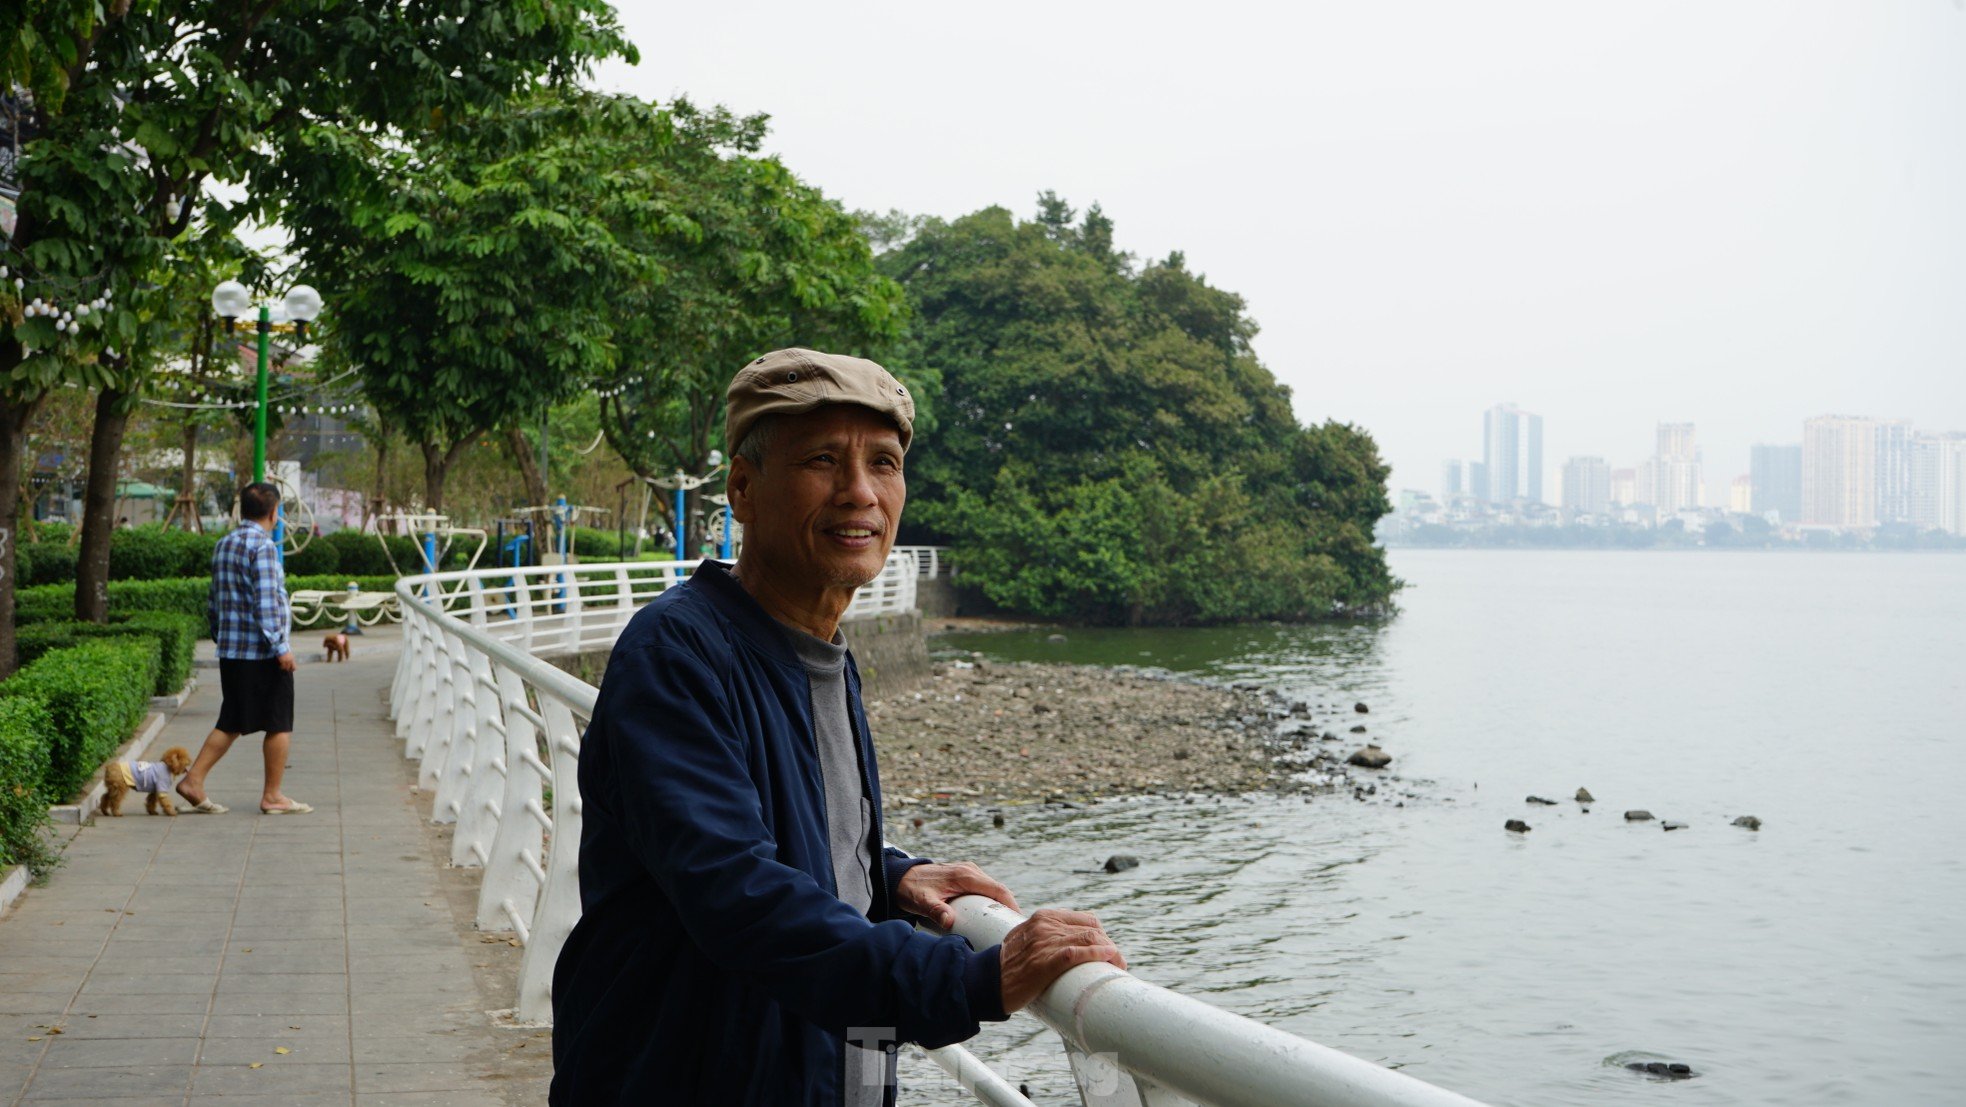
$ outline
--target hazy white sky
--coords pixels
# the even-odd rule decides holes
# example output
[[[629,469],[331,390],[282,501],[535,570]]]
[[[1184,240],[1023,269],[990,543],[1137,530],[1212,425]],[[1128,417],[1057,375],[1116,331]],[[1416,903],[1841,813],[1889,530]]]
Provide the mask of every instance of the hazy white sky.
[[[1243,294],[1261,327],[1258,354],[1293,391],[1300,418],[1353,420],[1373,432],[1395,467],[1394,486],[1436,489],[1441,460],[1479,455],[1481,410],[1506,399],[1544,416],[1546,470],[1579,453],[1628,467],[1649,454],[1656,421],[1695,421],[1714,493],[1746,468],[1750,442],[1799,441],[1802,418],[1829,412],[1911,417],[1924,429],[1966,431],[1966,0],[1711,0],[1446,2],[842,4],[617,0],[643,63],[603,69],[601,86],[661,100],[679,95],[774,117],[768,150],[849,207],[956,216],[996,202],[1026,217],[1043,188],[1112,215],[1121,247],[1150,258],[1178,248],[1214,283]]]

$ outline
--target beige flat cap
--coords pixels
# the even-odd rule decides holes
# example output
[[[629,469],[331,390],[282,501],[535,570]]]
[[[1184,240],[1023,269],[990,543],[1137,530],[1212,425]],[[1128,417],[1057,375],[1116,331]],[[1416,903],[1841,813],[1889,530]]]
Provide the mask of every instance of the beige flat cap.
[[[892,419],[898,427],[902,449],[906,451],[911,441],[915,405],[906,388],[880,365],[868,359],[791,347],[770,352],[741,369],[727,388],[726,445],[733,454],[757,420],[762,416],[799,414],[827,404],[850,404],[869,408]]]

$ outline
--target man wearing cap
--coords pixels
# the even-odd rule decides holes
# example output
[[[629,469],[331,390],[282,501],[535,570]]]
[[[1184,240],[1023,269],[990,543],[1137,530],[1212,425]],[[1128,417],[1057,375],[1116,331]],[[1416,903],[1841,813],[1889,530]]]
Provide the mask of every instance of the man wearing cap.
[[[614,647],[580,756],[582,913],[555,966],[553,1103],[819,1104],[864,1107],[894,1103],[894,1044],[910,1040],[934,1047],[965,1039],[1028,1003],[1072,965],[1125,960],[1090,914],[1040,910],[987,951],[913,928],[913,919],[952,925],[951,899],[975,893],[1016,907],[1012,893],[971,864],[936,864],[884,846],[878,776],[854,662],[838,624],[855,591],[882,571],[905,503],[904,464],[915,408],[904,386],[873,361],[801,349],[771,352],[739,371],[727,391],[726,439],[734,453],[727,493],[746,540],[735,566],[709,561],[637,614]]]

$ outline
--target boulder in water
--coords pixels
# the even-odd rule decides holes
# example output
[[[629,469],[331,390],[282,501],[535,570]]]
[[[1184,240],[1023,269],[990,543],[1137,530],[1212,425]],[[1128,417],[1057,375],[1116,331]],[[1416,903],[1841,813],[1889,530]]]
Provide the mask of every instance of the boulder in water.
[[[1746,815],[1735,818],[1731,825],[1755,831],[1759,830],[1761,826],[1761,820],[1757,817],[1750,815]]]
[[[1138,867],[1140,863],[1137,857],[1127,854],[1114,854],[1104,862],[1103,870],[1108,873],[1118,873]]]
[[[1357,734],[1362,734],[1367,732],[1367,727],[1361,724],[1362,725],[1355,725],[1350,728],[1350,733]]]
[[[1652,820],[1654,817],[1652,813],[1646,810],[1640,809],[1628,810],[1624,813],[1624,818],[1628,821],[1645,821]]]
[[[1531,831],[1531,826],[1522,820],[1516,819],[1509,819],[1505,824],[1505,830],[1520,833],[1525,833]]]
[[[1590,803],[1594,802],[1594,798],[1588,789],[1580,787],[1575,794],[1575,801],[1579,803]]]
[[[1369,745],[1352,753],[1347,759],[1348,764],[1373,769],[1383,768],[1392,761],[1392,756],[1375,745]]]
[[[1525,802],[1529,804],[1552,806],[1556,805],[1558,801],[1534,795],[1530,795],[1526,797]]]
[[[1682,822],[1668,821],[1663,821],[1661,824],[1662,830],[1669,831],[1686,828],[1688,824]]]
[[[1625,1067],[1632,1071],[1668,1079],[1690,1079],[1697,1075],[1688,1065],[1681,1063],[1655,1062],[1628,1062]]]
[[[1362,702],[1354,703],[1354,710],[1356,713],[1363,714],[1369,713],[1369,709],[1368,705]]]

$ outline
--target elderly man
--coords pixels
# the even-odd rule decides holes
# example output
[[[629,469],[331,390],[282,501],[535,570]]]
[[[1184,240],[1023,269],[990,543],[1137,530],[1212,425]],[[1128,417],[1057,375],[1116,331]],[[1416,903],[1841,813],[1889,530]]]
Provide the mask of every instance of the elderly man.
[[[584,814],[580,859],[583,914],[556,964],[553,1103],[816,1104],[862,1107],[893,1103],[894,1043],[951,1044],[1028,1003],[1070,966],[1124,959],[1090,914],[1040,910],[990,950],[915,929],[912,918],[952,924],[954,897],[979,893],[1015,907],[1010,891],[970,864],[936,864],[884,847],[878,778],[855,665],[838,625],[856,589],[881,572],[905,504],[904,458],[912,437],[913,399],[873,361],[791,348],[764,356],[739,372],[728,389],[727,439],[736,449],[727,489],[746,541],[735,567],[711,561],[635,616],[612,652],[579,765]]]

